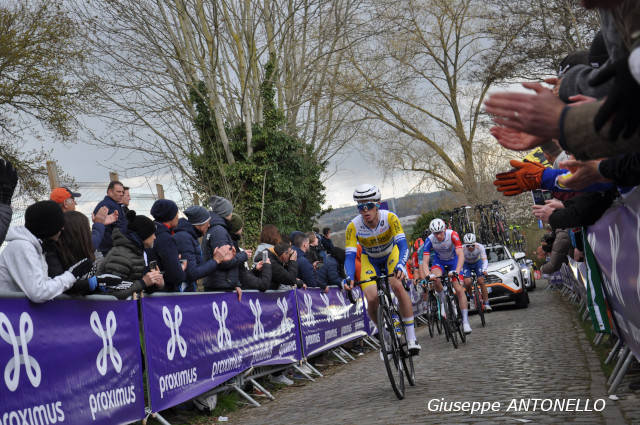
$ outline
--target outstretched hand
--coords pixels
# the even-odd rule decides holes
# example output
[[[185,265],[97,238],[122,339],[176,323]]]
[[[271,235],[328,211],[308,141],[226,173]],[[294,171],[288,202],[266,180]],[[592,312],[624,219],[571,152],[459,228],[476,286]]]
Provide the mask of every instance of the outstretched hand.
[[[561,162],[559,165],[563,168],[569,169],[571,173],[558,177],[558,185],[574,190],[580,190],[594,183],[598,183],[611,182],[599,173],[599,164],[603,160],[599,159],[597,160],[583,161],[569,160]]]

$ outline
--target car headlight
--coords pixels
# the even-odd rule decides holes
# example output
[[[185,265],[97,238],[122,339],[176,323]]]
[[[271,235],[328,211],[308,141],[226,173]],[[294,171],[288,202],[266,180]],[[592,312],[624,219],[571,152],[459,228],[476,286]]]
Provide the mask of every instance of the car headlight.
[[[498,272],[502,274],[506,274],[513,270],[515,268],[513,264],[506,266],[502,268],[498,269]]]

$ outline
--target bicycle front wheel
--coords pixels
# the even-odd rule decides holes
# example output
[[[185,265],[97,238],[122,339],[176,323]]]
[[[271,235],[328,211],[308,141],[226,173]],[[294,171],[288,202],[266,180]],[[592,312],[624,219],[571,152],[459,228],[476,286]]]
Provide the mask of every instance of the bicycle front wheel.
[[[400,358],[401,348],[399,339],[396,333],[393,319],[389,311],[386,306],[380,303],[378,307],[377,316],[377,321],[378,331],[380,335],[381,351],[387,372],[392,388],[398,399],[403,399],[405,390],[404,381],[404,366]]]
[[[474,299],[476,307],[476,310],[481,320],[482,326],[485,327],[486,325],[485,317],[484,306],[478,285],[476,284],[474,287]]]

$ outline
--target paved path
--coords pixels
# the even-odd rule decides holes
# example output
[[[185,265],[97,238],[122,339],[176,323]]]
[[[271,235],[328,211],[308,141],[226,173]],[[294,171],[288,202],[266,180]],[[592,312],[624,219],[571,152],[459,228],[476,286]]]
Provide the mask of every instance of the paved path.
[[[617,424],[632,422],[606,394],[605,379],[598,362],[576,320],[575,307],[568,304],[558,293],[544,290],[544,285],[539,284],[538,289],[530,294],[531,303],[526,310],[504,305],[487,316],[487,327],[482,329],[478,317],[471,316],[472,333],[465,344],[456,350],[441,336],[430,339],[426,327],[420,327],[417,334],[424,350],[416,360],[417,387],[407,387],[405,400],[397,400],[390,387],[383,364],[376,353],[371,352],[346,365],[334,369],[330,375],[302,387],[287,388],[277,392],[275,401],[267,401],[259,408],[246,408],[230,417],[231,424],[395,424],[455,423],[474,424],[501,423],[570,423]],[[587,399],[591,410],[598,399],[597,409],[606,403],[603,412],[548,412],[550,402],[546,401],[533,411],[534,401],[530,400],[530,411],[508,411],[511,400],[534,399],[581,399],[578,409],[583,410]],[[498,412],[485,413],[433,412],[429,410],[429,400],[442,398],[448,403],[458,401],[486,401],[499,403]],[[432,401],[430,406],[437,408],[439,403]]]

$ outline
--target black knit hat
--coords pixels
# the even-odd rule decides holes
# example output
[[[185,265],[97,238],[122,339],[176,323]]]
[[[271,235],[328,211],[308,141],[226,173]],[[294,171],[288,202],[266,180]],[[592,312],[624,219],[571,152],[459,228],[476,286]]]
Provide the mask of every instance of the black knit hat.
[[[49,238],[61,231],[64,225],[64,215],[59,205],[55,202],[50,200],[36,202],[26,209],[24,217],[25,221],[25,227],[34,235],[40,239],[44,239]]]
[[[128,226],[127,226],[129,231],[136,233],[142,242],[156,232],[156,227],[153,221],[147,217],[140,215],[136,215],[135,211],[131,210],[127,213]]]
[[[178,213],[178,208],[175,202],[170,200],[164,199],[160,199],[155,201],[152,207],[150,212],[156,221],[161,222],[168,222],[174,219]]]

